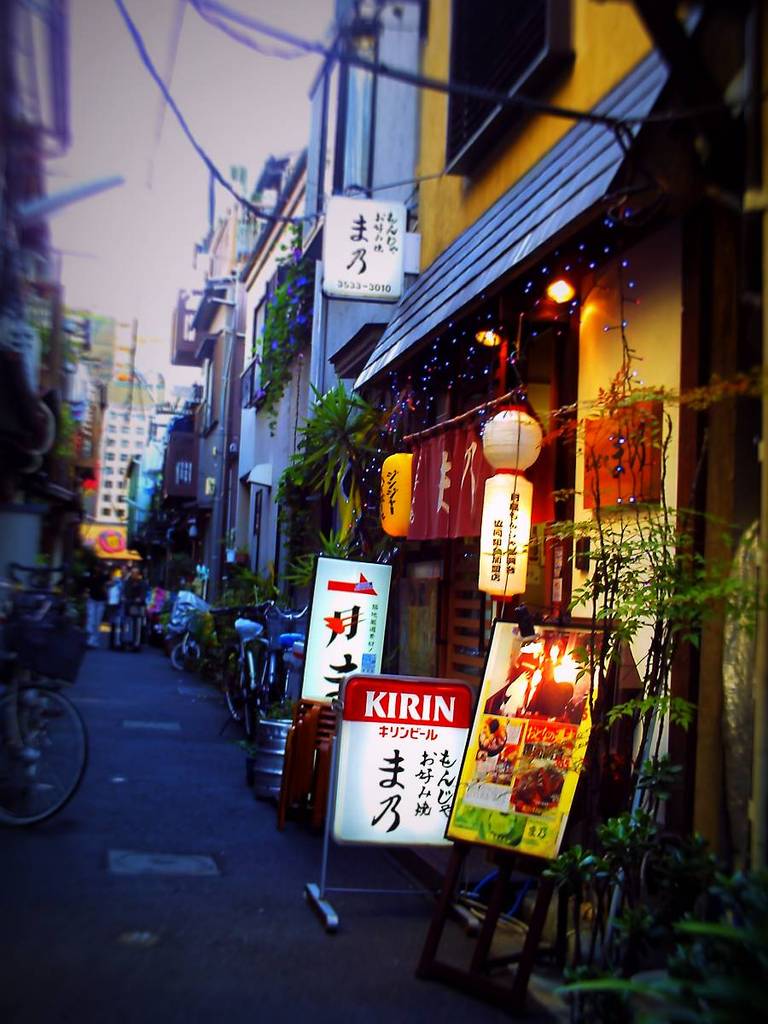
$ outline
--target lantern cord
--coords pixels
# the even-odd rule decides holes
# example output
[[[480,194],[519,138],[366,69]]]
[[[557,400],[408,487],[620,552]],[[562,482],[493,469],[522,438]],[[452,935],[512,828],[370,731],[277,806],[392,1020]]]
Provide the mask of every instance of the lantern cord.
[[[512,400],[520,400],[522,387],[518,386],[495,399],[486,402],[452,418],[418,432],[403,436],[404,444],[412,444],[445,431],[450,428]]]

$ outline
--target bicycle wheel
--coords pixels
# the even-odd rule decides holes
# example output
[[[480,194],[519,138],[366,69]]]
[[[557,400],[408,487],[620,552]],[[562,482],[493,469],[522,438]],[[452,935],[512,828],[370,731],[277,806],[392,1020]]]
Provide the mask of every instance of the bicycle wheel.
[[[170,655],[170,660],[174,669],[178,671],[183,671],[185,667],[185,642],[183,637],[172,649]]]
[[[189,672],[195,672],[200,666],[202,658],[202,650],[200,644],[194,639],[190,637],[186,645],[186,649],[184,654],[183,665],[184,669]]]
[[[230,647],[225,651],[223,661],[222,688],[229,714],[234,721],[239,723],[243,721],[245,700],[240,677],[240,662],[238,648]]]
[[[17,704],[13,695],[7,695],[0,702],[0,725],[4,732],[4,741],[0,747],[0,823],[15,826],[29,825],[43,821],[60,811],[74,795],[84,775],[88,753],[87,734],[80,714],[70,700],[59,692],[42,688],[33,687],[20,690]],[[19,734],[24,746],[23,751],[13,751],[6,738],[8,715],[17,715]]]

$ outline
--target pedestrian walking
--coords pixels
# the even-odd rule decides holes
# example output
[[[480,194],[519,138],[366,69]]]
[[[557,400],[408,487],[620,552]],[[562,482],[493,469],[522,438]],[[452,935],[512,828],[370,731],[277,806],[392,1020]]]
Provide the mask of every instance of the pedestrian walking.
[[[91,649],[99,646],[99,633],[106,605],[108,576],[104,568],[100,566],[95,566],[91,573],[87,591],[86,614],[86,622],[87,644]]]
[[[134,567],[122,586],[122,614],[127,617],[129,638],[128,643],[132,650],[140,650],[142,633],[146,612],[147,584],[139,567]]]

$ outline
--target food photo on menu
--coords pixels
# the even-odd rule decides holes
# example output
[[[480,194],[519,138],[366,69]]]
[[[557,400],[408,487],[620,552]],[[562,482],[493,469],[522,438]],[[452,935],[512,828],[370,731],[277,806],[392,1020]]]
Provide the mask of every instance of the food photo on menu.
[[[512,623],[496,623],[475,718],[461,775],[448,835],[466,839],[471,832],[480,841],[499,846],[519,845],[523,851],[529,836],[542,841],[531,852],[552,848],[559,840],[579,772],[574,769],[574,753],[588,735],[590,678],[580,659],[584,634],[576,630],[541,629],[535,636],[522,638]]]

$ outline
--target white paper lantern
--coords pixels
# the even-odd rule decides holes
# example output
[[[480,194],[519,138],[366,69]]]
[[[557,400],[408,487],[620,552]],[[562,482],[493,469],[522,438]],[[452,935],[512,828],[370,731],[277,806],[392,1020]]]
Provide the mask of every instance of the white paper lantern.
[[[532,484],[521,475],[501,472],[488,479],[485,485],[480,546],[479,589],[498,599],[503,599],[525,592],[526,583],[533,489]]]
[[[495,469],[511,469],[521,471],[527,468],[535,462],[539,455],[542,441],[542,432],[538,422],[523,409],[515,407],[501,411],[487,422],[483,431],[483,452],[486,459]]]

